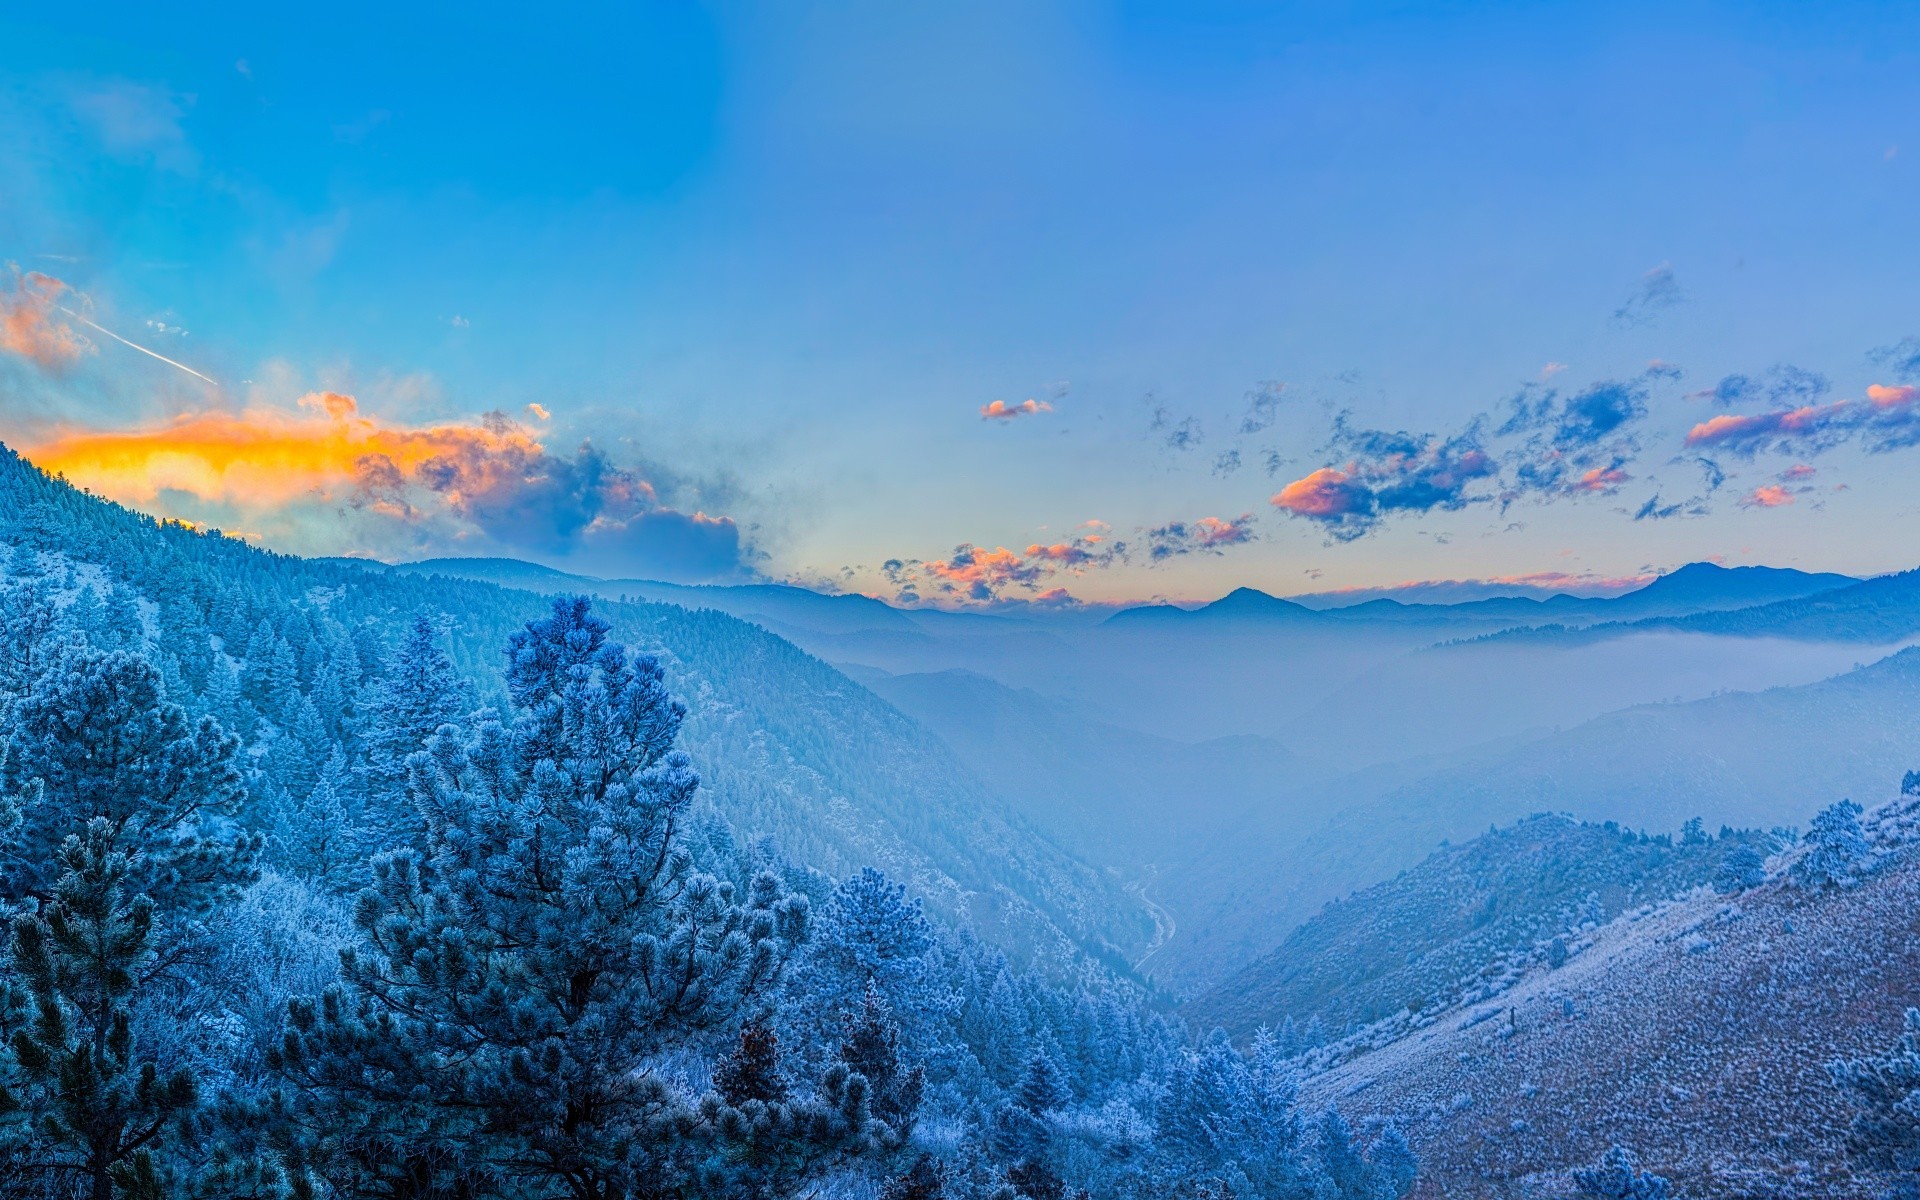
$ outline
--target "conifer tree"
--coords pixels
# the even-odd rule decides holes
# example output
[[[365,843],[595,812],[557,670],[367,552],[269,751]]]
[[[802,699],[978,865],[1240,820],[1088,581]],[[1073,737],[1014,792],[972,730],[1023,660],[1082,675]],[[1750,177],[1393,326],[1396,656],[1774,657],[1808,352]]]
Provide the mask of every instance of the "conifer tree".
[[[1616,1145],[1595,1165],[1574,1170],[1572,1174],[1576,1195],[1583,1200],[1666,1200],[1669,1194],[1669,1182],[1666,1178],[1641,1169],[1634,1155],[1626,1148]]]
[[[773,984],[807,924],[804,899],[785,896],[777,876],[762,872],[747,888],[695,871],[679,835],[699,781],[674,741],[686,710],[669,696],[657,661],[629,655],[581,598],[564,598],[510,640],[506,678],[515,707],[511,726],[488,721],[466,738],[444,727],[410,765],[410,791],[426,822],[426,849],[381,855],[355,915],[365,946],[344,958],[345,987],[292,1008],[286,1041],[271,1061],[292,1089],[286,1103],[296,1162],[311,1162],[341,1189],[431,1195],[501,1180],[519,1190],[596,1200],[651,1195],[700,1160],[726,1105],[698,1111],[683,1104],[650,1064],[738,1014]],[[833,1109],[864,1133],[864,1082],[842,1074]]]
[[[31,1018],[14,1033],[0,1108],[22,1108],[29,1118],[7,1138],[14,1157],[31,1163],[33,1172],[56,1182],[50,1194],[72,1186],[89,1200],[160,1196],[161,1174],[155,1159],[199,1100],[193,1075],[178,1066],[165,1073],[136,1046],[131,1029],[132,1008],[157,969],[153,902],[129,891],[134,875],[108,819],[94,818],[83,833],[69,838],[57,854],[60,874],[50,897],[32,914],[14,919],[9,959],[27,994]]]
[[[1920,1174],[1920,1009],[1907,1008],[1902,1033],[1895,1045],[1882,1055],[1855,1060],[1834,1062],[1829,1069],[1836,1084],[1859,1108],[1849,1130],[1849,1147],[1863,1163],[1876,1169]]]
[[[1752,846],[1742,843],[1735,846],[1726,854],[1715,874],[1714,888],[1719,894],[1730,895],[1753,888],[1766,881],[1765,859]]]
[[[374,808],[370,824],[378,840],[376,851],[412,846],[421,838],[420,819],[407,798],[407,761],[425,748],[441,726],[458,722],[465,708],[465,688],[448,656],[439,648],[437,631],[425,614],[415,617],[399,647],[386,659],[383,678],[370,691],[360,715],[360,736],[365,747],[368,797]]]
[[[838,1056],[848,1069],[868,1080],[870,1109],[876,1120],[885,1126],[885,1139],[895,1145],[904,1145],[912,1131],[924,1090],[924,1068],[906,1063],[899,1045],[899,1030],[877,988],[869,987],[858,1015],[848,1015]]]
[[[1805,840],[1807,849],[1792,867],[1792,878],[1802,886],[1818,889],[1848,887],[1858,882],[1857,872],[1869,855],[1869,847],[1859,820],[1861,806],[1849,800],[1841,800],[1818,813],[1812,820]]]
[[[70,834],[100,819],[111,834],[113,850],[126,855],[132,890],[150,898],[163,925],[195,920],[252,879],[261,839],[241,832],[231,821],[245,797],[235,759],[238,743],[208,717],[195,723],[161,694],[159,672],[147,659],[124,652],[86,651],[70,652],[54,663],[16,706],[1,780],[7,792],[21,798],[22,826],[0,862],[0,898],[51,900],[57,870],[56,851]]]

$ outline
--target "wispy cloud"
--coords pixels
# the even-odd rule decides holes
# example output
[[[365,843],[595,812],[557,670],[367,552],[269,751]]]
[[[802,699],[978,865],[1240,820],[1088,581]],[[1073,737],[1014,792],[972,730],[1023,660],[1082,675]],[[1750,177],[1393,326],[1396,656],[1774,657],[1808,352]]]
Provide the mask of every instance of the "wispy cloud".
[[[16,273],[11,289],[0,293],[0,352],[21,356],[44,368],[60,368],[93,351],[93,345],[68,322],[59,301],[72,291],[62,280],[38,272]]]
[[[1767,450],[1803,455],[1816,454],[1857,439],[1871,452],[1881,452],[1920,444],[1920,389],[1910,385],[1869,385],[1862,400],[1845,399],[1753,414],[1721,414],[1693,426],[1685,437],[1687,447],[1717,450],[1746,458]]]
[[[996,399],[980,409],[980,414],[983,420],[996,421],[1006,421],[1052,411],[1052,405],[1044,401],[1029,398],[1019,403],[1010,405],[1003,400]]]
[[[1651,324],[1661,312],[1682,302],[1685,298],[1670,264],[1664,263],[1644,273],[1634,292],[1611,314],[1614,324],[1628,326],[1639,326]]]
[[[1254,540],[1255,514],[1245,513],[1231,519],[1209,516],[1190,521],[1175,521],[1145,530],[1149,559],[1156,562],[1196,553],[1220,554],[1230,547],[1245,544]]]

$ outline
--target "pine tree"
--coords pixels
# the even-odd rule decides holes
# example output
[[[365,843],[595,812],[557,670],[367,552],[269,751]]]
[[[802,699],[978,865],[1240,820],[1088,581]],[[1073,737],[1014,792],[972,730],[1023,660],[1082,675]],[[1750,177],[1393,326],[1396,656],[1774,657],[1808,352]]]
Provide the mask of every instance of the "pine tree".
[[[1911,1173],[1920,1171],[1920,1009],[1907,1008],[1901,1036],[1889,1051],[1877,1057],[1835,1062],[1828,1068],[1837,1086],[1850,1097],[1858,1109],[1849,1132],[1849,1147],[1863,1163],[1876,1169]]]
[[[1812,821],[1805,840],[1807,848],[1791,869],[1793,880],[1804,887],[1823,889],[1849,887],[1858,882],[1857,873],[1868,857],[1869,847],[1859,820],[1861,806],[1849,800],[1842,800],[1821,811]]]
[[[415,846],[423,835],[419,818],[407,796],[408,758],[425,749],[441,726],[458,722],[465,708],[466,690],[449,658],[441,651],[433,622],[424,615],[416,617],[399,647],[386,659],[383,678],[366,699],[360,718],[360,735],[366,751],[367,789],[372,830],[381,850]]]
[[[886,1127],[886,1140],[895,1145],[904,1145],[911,1134],[924,1091],[924,1069],[917,1065],[910,1066],[904,1061],[899,1044],[899,1030],[877,988],[869,987],[859,1013],[846,1018],[845,1035],[838,1055],[847,1068],[866,1079],[869,1087],[869,1107],[874,1117]]]
[[[468,739],[443,728],[412,764],[410,791],[426,822],[426,851],[381,855],[355,915],[366,946],[344,958],[345,987],[292,1008],[287,1039],[271,1062],[288,1083],[294,1160],[313,1163],[340,1188],[429,1194],[493,1179],[588,1200],[643,1194],[689,1168],[728,1107],[690,1110],[648,1065],[736,1015],[772,985],[806,925],[806,905],[764,872],[741,895],[733,883],[695,871],[678,835],[699,781],[673,743],[686,710],[669,696],[657,661],[630,656],[581,598],[564,598],[510,641],[507,682],[516,707],[512,726],[484,722]],[[864,1133],[864,1083],[842,1074],[834,1109]]]
[[[889,1179],[879,1192],[879,1200],[944,1200],[946,1193],[946,1176],[941,1164],[930,1155],[922,1154],[905,1174]]]
[[[160,693],[160,674],[149,660],[123,652],[72,651],[51,666],[15,708],[3,775],[6,792],[23,797],[20,836],[8,840],[0,876],[0,899],[51,899],[57,850],[71,833],[101,819],[112,834],[114,850],[127,856],[132,889],[152,900],[163,925],[200,917],[252,879],[261,840],[237,829],[231,819],[245,797],[235,759],[238,743],[209,718],[193,723]]]
[[[788,1098],[789,1088],[781,1072],[778,1039],[773,1029],[763,1019],[754,1019],[742,1025],[739,1040],[733,1051],[717,1065],[713,1073],[714,1090],[726,1104],[737,1108],[749,1101],[777,1103]]]
[[[1755,887],[1766,881],[1765,859],[1752,846],[1742,843],[1733,847],[1722,860],[1714,879],[1714,889],[1719,894],[1730,895]]]
[[[15,918],[9,957],[31,1001],[32,1020],[13,1034],[8,1082],[0,1106],[23,1108],[31,1120],[13,1133],[11,1151],[35,1164],[37,1173],[72,1182],[91,1200],[159,1195],[160,1175],[153,1156],[175,1137],[178,1125],[199,1102],[195,1080],[183,1067],[162,1074],[154,1062],[142,1057],[131,1032],[132,1007],[156,970],[154,905],[147,897],[131,894],[133,871],[108,819],[96,818],[61,847],[57,858],[61,871],[52,894],[35,914]]]
[[[331,889],[345,886],[361,862],[355,854],[357,841],[353,808],[352,779],[344,753],[336,746],[320,771],[318,780],[303,798],[277,792],[272,833],[273,861],[277,867]]]
[[[1640,1169],[1634,1156],[1628,1149],[1615,1145],[1596,1165],[1573,1170],[1572,1175],[1576,1195],[1584,1200],[1665,1200],[1669,1194],[1669,1182],[1663,1177]]]

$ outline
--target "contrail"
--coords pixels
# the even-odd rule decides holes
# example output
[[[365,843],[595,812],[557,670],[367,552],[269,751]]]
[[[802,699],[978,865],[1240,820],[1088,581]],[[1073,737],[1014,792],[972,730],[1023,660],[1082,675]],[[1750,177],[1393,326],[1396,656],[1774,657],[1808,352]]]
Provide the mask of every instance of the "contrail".
[[[87,317],[64,306],[56,304],[53,307],[99,332],[127,346],[196,377],[218,388],[218,382],[198,371],[179,362],[129,340],[100,325]]]

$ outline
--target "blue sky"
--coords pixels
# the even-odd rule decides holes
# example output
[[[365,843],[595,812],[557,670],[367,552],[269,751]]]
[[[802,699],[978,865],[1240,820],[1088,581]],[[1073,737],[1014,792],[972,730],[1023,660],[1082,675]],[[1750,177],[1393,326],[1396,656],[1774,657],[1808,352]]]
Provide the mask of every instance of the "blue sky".
[[[1699,557],[1867,572],[1920,563],[1905,387],[1920,382],[1915,304],[1920,14],[1896,5],[877,5],[515,9],[334,5],[308,12],[96,6],[82,14],[0,18],[0,255],[16,353],[0,356],[0,436],[131,502],[315,553],[508,553],[611,575],[796,578],[936,602],[1210,596],[1247,582],[1276,592],[1543,573],[1623,579]],[[306,475],[245,459],[304,439],[330,447]],[[114,341],[104,329],[195,368],[217,387]]]

